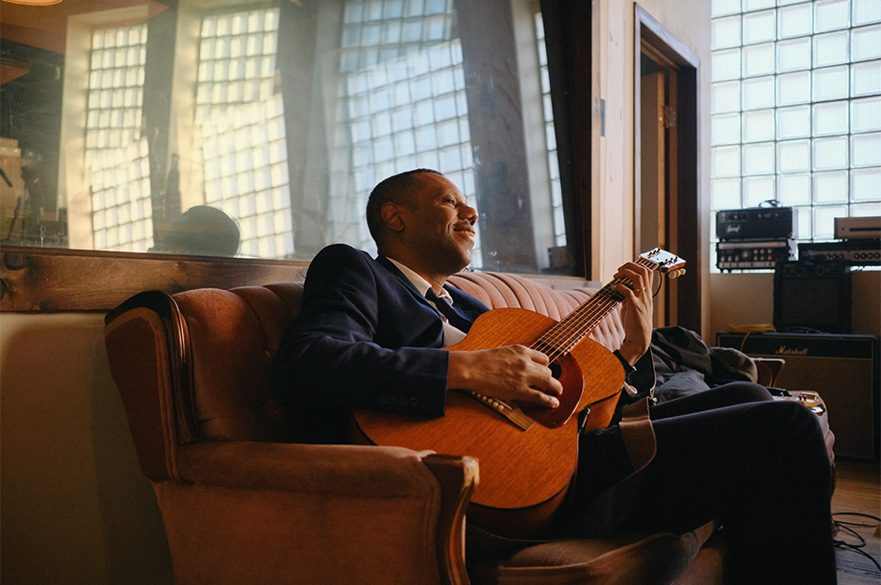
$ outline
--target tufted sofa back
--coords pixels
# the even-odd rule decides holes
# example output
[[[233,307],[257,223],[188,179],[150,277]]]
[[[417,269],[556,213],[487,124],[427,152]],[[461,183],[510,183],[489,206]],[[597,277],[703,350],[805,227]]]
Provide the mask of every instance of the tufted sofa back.
[[[154,481],[175,477],[174,447],[201,439],[218,440],[287,442],[297,439],[303,415],[278,406],[270,392],[270,368],[283,334],[299,313],[302,299],[302,283],[279,283],[262,286],[249,286],[226,290],[203,288],[170,295],[157,292],[142,293],[125,302],[106,317],[105,338],[113,376],[122,395],[143,472]],[[587,288],[559,291],[521,276],[496,273],[465,273],[452,277],[449,282],[486,303],[490,308],[517,307],[533,310],[560,320],[596,291]],[[616,348],[624,338],[618,309],[596,328],[591,337],[609,348]]]
[[[589,288],[579,288],[558,290],[526,277],[513,274],[486,272],[459,273],[448,279],[450,283],[477,298],[492,309],[507,307],[517,307],[534,311],[548,316],[559,321],[592,296],[599,289]],[[614,310],[591,332],[590,337],[611,350],[617,349],[624,340],[624,331],[619,307]]]

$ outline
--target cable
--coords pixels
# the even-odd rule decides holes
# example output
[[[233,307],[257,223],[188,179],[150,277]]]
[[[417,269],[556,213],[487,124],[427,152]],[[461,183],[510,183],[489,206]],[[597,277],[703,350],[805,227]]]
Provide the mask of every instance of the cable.
[[[664,273],[662,272],[658,272],[659,276],[657,289],[653,292],[652,297],[653,298],[654,298],[658,295],[660,291],[663,286],[664,280]]]
[[[835,530],[833,536],[833,544],[836,549],[851,551],[855,552],[869,559],[875,566],[880,576],[881,574],[881,564],[875,557],[861,549],[867,545],[866,539],[851,527],[873,527],[876,525],[851,522],[846,522],[834,519],[837,516],[853,516],[867,518],[881,523],[881,518],[871,515],[859,513],[847,512],[833,513],[833,522]],[[835,538],[839,534],[839,530],[847,533],[858,541],[856,544]]]
[[[770,199],[760,202],[758,205],[759,208],[765,207],[769,207],[776,208],[780,206],[780,201],[776,199]]]

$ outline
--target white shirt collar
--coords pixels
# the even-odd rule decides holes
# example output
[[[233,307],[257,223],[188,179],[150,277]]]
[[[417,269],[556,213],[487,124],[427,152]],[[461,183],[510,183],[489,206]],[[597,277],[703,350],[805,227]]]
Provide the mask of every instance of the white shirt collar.
[[[432,287],[426,280],[411,269],[399,262],[391,258],[385,257],[391,262],[405,275],[420,293],[424,297],[426,292]],[[444,333],[444,342],[445,346],[451,346],[457,344],[465,338],[465,333],[450,324],[445,316],[437,312],[443,323]],[[442,287],[441,292],[438,297],[447,301],[452,305],[453,301],[448,291]]]
[[[416,288],[423,297],[426,293],[431,287],[427,280],[411,269],[398,261],[387,257],[387,259],[395,265],[408,279]],[[452,305],[452,298],[443,286],[441,289],[441,293],[437,295],[440,298],[448,300]]]

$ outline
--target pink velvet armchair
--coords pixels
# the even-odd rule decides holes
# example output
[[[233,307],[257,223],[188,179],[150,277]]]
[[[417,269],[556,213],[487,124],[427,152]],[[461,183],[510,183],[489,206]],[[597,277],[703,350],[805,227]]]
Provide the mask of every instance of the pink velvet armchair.
[[[475,547],[470,537],[466,564],[466,506],[478,478],[479,461],[464,454],[437,454],[374,446],[307,444],[302,430],[309,426],[308,414],[282,408],[273,400],[269,388],[270,365],[284,331],[299,312],[302,286],[296,282],[228,290],[200,289],[171,295],[147,291],[128,300],[106,317],[105,338],[113,376],[121,394],[141,468],[152,483],[163,519],[177,583],[370,584],[564,583],[589,585],[611,583],[705,585],[724,583],[725,544],[713,523],[687,534],[616,534],[603,538],[537,544],[495,554]],[[453,283],[493,307],[519,306],[560,319],[591,294],[590,290],[557,291],[519,276],[473,272],[453,277]],[[615,313],[591,334],[600,342],[613,348],[623,336],[620,318]]]

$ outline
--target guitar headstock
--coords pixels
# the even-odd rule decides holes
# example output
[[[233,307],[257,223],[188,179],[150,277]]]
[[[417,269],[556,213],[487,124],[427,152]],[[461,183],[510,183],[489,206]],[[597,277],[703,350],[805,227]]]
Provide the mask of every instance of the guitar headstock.
[[[685,274],[685,267],[686,261],[676,255],[659,248],[656,248],[647,252],[641,254],[637,262],[653,270],[657,270],[667,275],[668,278],[673,279]]]

